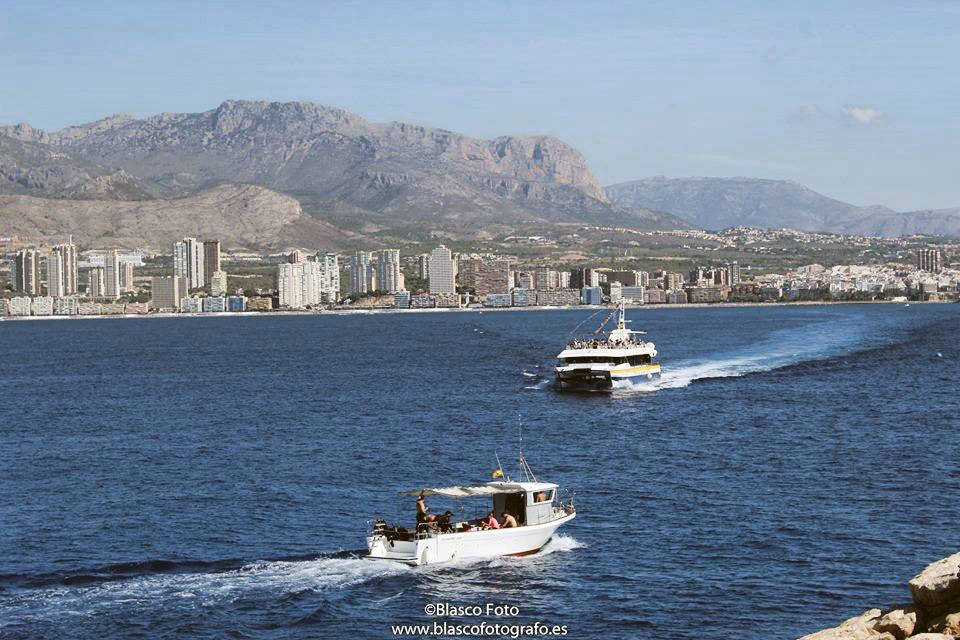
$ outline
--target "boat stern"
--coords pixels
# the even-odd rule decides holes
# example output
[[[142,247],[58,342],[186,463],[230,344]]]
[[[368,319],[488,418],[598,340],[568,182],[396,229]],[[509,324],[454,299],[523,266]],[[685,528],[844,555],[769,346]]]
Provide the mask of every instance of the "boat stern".
[[[368,554],[364,558],[374,560],[388,560],[413,565],[419,564],[418,545],[416,541],[409,541],[391,540],[381,535],[374,535],[367,538]]]

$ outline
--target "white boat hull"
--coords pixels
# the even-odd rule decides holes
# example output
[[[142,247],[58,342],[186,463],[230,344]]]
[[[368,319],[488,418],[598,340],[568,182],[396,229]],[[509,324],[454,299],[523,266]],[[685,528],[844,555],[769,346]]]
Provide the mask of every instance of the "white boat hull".
[[[653,364],[630,368],[590,367],[581,365],[565,366],[559,366],[555,369],[557,386],[561,389],[616,389],[629,388],[634,385],[650,381],[660,376],[661,370],[659,364]]]
[[[365,558],[397,561],[412,565],[436,564],[457,559],[488,558],[503,556],[521,556],[534,554],[544,547],[559,527],[573,519],[576,514],[571,513],[563,517],[546,523],[502,529],[433,534],[417,540],[405,541],[389,541],[385,536],[373,536],[367,538],[369,553]]]

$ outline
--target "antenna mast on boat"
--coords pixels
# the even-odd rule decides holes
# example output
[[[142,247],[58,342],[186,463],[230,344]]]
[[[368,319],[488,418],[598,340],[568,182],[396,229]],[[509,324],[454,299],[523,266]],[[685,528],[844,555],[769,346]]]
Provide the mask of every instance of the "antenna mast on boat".
[[[519,462],[520,468],[526,482],[537,482],[536,477],[532,471],[524,456],[522,448],[523,444],[522,435],[522,420],[520,415],[518,413],[519,450]]]

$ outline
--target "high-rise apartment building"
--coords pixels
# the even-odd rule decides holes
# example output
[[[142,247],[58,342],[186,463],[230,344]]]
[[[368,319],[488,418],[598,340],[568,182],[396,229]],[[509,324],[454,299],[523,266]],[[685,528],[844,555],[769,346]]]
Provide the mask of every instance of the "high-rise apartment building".
[[[78,289],[78,263],[76,246],[71,243],[55,245],[47,259],[47,287],[48,295],[55,298],[76,294]]]
[[[180,310],[181,300],[186,296],[189,285],[186,277],[168,276],[159,276],[151,278],[151,297],[150,306],[155,309]]]
[[[210,283],[210,290],[211,296],[217,297],[226,295],[227,291],[228,281],[226,271],[218,270],[211,274]]]
[[[91,298],[97,299],[106,297],[105,286],[104,267],[93,267],[88,270],[88,282],[87,295]]]
[[[174,246],[174,276],[187,278],[190,289],[203,287],[206,282],[205,278],[203,245],[194,238],[187,237],[180,241],[176,242]]]
[[[366,252],[356,252],[350,255],[350,282],[349,293],[353,294],[357,293],[362,294],[369,293],[376,290],[376,275],[370,262],[370,254]]]
[[[392,293],[399,291],[403,289],[403,277],[401,269],[399,250],[388,249],[376,251],[376,289]]]
[[[430,257],[429,254],[421,254],[417,259],[417,273],[419,278],[425,280],[429,278],[429,261]]]
[[[205,285],[210,286],[213,274],[222,270],[221,267],[221,245],[220,240],[208,240],[202,242],[203,248],[203,254]]]
[[[489,294],[505,294],[510,292],[511,286],[510,264],[508,260],[496,259],[489,260],[478,258],[469,258],[464,260],[460,260],[458,264],[461,285],[474,290],[476,296],[485,296]]]
[[[47,295],[53,298],[61,298],[66,296],[64,281],[64,262],[62,254],[55,250],[46,258],[46,267]]]
[[[578,268],[571,271],[570,287],[580,289],[587,287],[600,287],[599,274],[596,270],[589,268]]]
[[[683,275],[679,273],[668,272],[664,274],[664,290],[673,290],[682,288],[684,280]]]
[[[119,252],[115,249],[107,252],[104,257],[104,269],[103,273],[104,283],[104,297],[111,299],[115,299],[119,297],[121,293],[120,278],[120,267]]]
[[[737,261],[726,264],[726,268],[728,276],[727,278],[729,286],[735,286],[741,283],[740,267]]]
[[[340,298],[340,268],[337,254],[333,253],[317,253],[313,259],[320,265],[321,275],[321,288],[324,302],[332,304],[339,302]]]
[[[295,309],[323,303],[323,276],[321,263],[314,261],[306,261],[308,262],[279,264],[277,275],[277,286],[280,307],[285,307]]]
[[[557,271],[549,269],[548,267],[537,267],[534,272],[535,276],[535,288],[539,291],[553,290],[559,288],[559,275]]]
[[[125,261],[121,255],[119,265],[119,276],[120,292],[132,292],[135,290],[134,279],[134,266],[133,262],[126,260]]]
[[[449,249],[442,245],[431,251],[429,258],[429,289],[431,294],[456,292],[456,277],[457,269],[456,262]]]
[[[617,282],[624,286],[632,287],[641,285],[639,271],[611,271],[607,273],[607,279],[608,283],[612,283]]]
[[[931,272],[938,272],[941,270],[940,251],[935,248],[923,248],[918,251],[917,265],[919,270]]]
[[[40,252],[34,249],[26,249],[17,253],[14,263],[15,272],[14,277],[14,288],[19,291],[31,296],[41,295]]]

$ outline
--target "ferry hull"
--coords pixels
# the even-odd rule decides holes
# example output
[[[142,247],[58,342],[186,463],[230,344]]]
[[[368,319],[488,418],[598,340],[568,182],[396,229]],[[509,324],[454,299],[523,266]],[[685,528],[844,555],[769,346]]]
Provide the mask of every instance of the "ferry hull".
[[[603,390],[626,389],[638,384],[646,383],[660,377],[661,370],[659,366],[647,366],[638,371],[619,372],[615,370],[606,370],[578,369],[568,370],[558,367],[556,373],[556,385],[559,390]]]
[[[368,537],[369,554],[365,558],[402,562],[414,566],[447,562],[457,559],[490,558],[502,556],[522,556],[534,554],[545,546],[558,528],[573,519],[576,514],[572,513],[561,518],[545,523],[504,529],[437,534],[417,540],[409,541],[389,541],[382,536]]]

